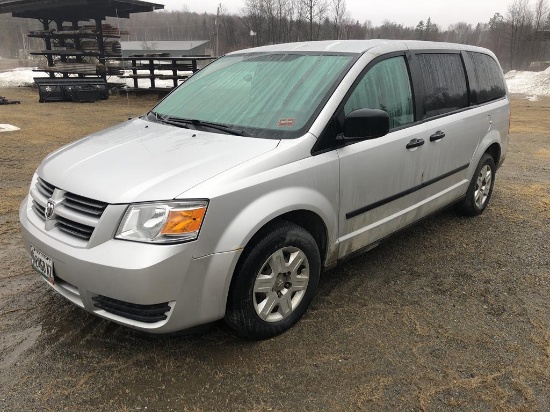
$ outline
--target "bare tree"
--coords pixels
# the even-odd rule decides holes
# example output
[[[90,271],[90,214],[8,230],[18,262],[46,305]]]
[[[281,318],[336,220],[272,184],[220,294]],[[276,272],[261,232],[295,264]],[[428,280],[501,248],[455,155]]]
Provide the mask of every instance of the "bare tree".
[[[529,0],[515,0],[508,6],[507,23],[509,27],[510,66],[513,68],[525,68],[529,60],[529,51],[525,48],[528,37],[530,33],[533,19],[533,15],[529,7]]]
[[[421,20],[417,25],[415,29],[415,30],[417,33],[418,39],[422,40],[424,38],[425,24],[423,20]]]
[[[534,27],[535,31],[541,30],[545,28],[548,22],[548,18],[550,17],[550,8],[548,4],[548,0],[538,0],[535,6],[534,17]]]
[[[535,6],[534,15],[533,28],[532,59],[537,60],[541,60],[546,53],[546,44],[543,31],[547,26],[550,16],[550,9],[548,4],[548,0],[538,0]]]
[[[465,44],[475,44],[473,41],[474,31],[471,25],[465,22],[460,22],[450,26],[448,31],[450,32],[446,40],[452,42],[460,43]]]
[[[346,0],[332,0],[330,6],[330,12],[332,20],[333,33],[334,39],[340,39],[342,31],[342,26],[346,17],[347,10],[346,9]]]
[[[368,21],[363,23],[351,18],[346,0],[242,0],[243,8],[241,13],[231,15],[222,6],[218,20],[218,31],[214,30],[217,16],[205,13],[198,14],[184,10],[177,11],[136,14],[129,19],[107,19],[108,23],[129,31],[132,40],[143,42],[145,47],[153,49],[156,43],[163,40],[217,40],[214,34],[219,33],[220,54],[248,47],[274,43],[310,40],[383,38],[392,39],[416,39],[464,43],[491,48],[506,69],[525,69],[534,61],[543,61],[546,51],[545,30],[550,29],[550,0],[506,0],[500,13],[496,12],[489,21],[472,25],[462,22],[451,25],[446,30],[442,30],[428,18],[421,21],[415,26],[408,26],[387,20],[377,27]],[[14,57],[27,50],[39,50],[44,45],[24,36],[29,30],[43,28],[38,22],[31,19],[21,19],[6,15],[0,15],[0,54],[4,57]]]
[[[318,27],[319,27],[325,15],[327,9],[327,5],[326,0],[301,0],[301,4],[304,15],[308,24],[308,40],[318,40],[319,28],[315,34],[314,27],[317,23]]]
[[[244,17],[243,15],[242,21],[249,31],[253,46],[263,44],[264,38],[263,28],[265,22],[265,18],[262,7],[264,2],[261,0],[245,0]]]

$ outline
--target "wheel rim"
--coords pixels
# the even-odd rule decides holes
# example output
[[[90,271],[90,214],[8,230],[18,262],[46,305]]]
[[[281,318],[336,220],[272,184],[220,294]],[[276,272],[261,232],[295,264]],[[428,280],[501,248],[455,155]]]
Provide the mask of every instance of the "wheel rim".
[[[266,322],[277,322],[291,315],[304,297],[309,281],[309,265],[307,257],[303,251],[294,247],[285,247],[276,251],[266,260],[258,274],[254,283],[253,294],[254,307],[259,317]]]
[[[477,176],[476,188],[474,192],[474,200],[475,204],[478,209],[483,209],[486,203],[490,193],[492,178],[492,170],[489,165],[485,165],[480,171],[478,177]]]

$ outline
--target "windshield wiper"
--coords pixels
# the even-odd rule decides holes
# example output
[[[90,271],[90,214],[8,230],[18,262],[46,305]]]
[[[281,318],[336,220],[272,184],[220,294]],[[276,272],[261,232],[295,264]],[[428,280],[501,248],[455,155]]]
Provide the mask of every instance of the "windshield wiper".
[[[152,115],[155,120],[161,123],[170,125],[178,127],[185,128],[189,129],[189,122],[185,121],[181,121],[180,119],[176,118],[172,118],[169,116],[164,115],[164,116],[152,111],[150,111],[150,115]]]
[[[190,123],[195,127],[200,126],[209,128],[225,132],[229,134],[241,136],[251,137],[251,135],[242,130],[236,129],[230,126],[225,125],[213,122],[204,121],[193,119],[189,120],[184,120]],[[185,119],[181,119],[182,121]]]
[[[178,127],[182,127],[189,128],[189,126],[193,126],[196,130],[197,127],[204,127],[217,130],[233,135],[249,137],[253,136],[242,130],[236,129],[230,126],[225,125],[213,122],[204,121],[195,119],[186,119],[168,116],[169,115],[160,115],[152,110],[150,113],[158,121],[167,124],[173,125]]]

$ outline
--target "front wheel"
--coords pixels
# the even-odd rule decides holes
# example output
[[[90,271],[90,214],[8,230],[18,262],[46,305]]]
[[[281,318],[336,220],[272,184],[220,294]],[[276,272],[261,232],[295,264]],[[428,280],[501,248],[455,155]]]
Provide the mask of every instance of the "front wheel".
[[[244,256],[244,260],[235,273],[229,292],[226,316],[226,322],[239,334],[250,339],[260,340],[276,336],[293,326],[305,313],[313,298],[319,281],[321,262],[318,246],[311,234],[299,226],[288,222],[280,222],[264,229],[255,236],[250,243],[255,246]]]
[[[496,169],[494,160],[490,155],[486,153],[482,157],[478,165],[468,188],[466,196],[457,206],[458,211],[464,215],[469,216],[476,216],[482,213],[488,205],[492,194],[495,178],[495,173]]]

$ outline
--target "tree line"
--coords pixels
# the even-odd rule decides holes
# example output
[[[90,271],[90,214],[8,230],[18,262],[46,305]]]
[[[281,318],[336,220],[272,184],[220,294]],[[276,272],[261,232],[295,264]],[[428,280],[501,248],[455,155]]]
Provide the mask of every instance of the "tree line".
[[[220,4],[217,15],[192,13],[186,10],[136,14],[129,19],[108,19],[107,23],[131,33],[122,40],[141,40],[145,45],[164,40],[211,40],[211,49],[221,54],[245,48],[270,44],[311,40],[344,39],[395,39],[441,41],[461,43],[489,48],[496,54],[505,70],[515,69],[522,70],[532,68],[532,63],[550,59],[550,0],[535,0],[534,4],[529,0],[511,0],[504,10],[497,11],[489,21],[474,24],[458,22],[444,29],[428,16],[415,26],[406,26],[388,19],[377,27],[370,21],[361,22],[353,18],[352,11],[347,8],[346,0],[243,0],[244,6],[240,14],[231,14]],[[23,56],[31,50],[40,50],[44,47],[40,40],[27,38],[26,34],[29,30],[42,28],[39,23],[32,20],[15,18],[8,15],[0,15],[0,56],[5,57]]]

